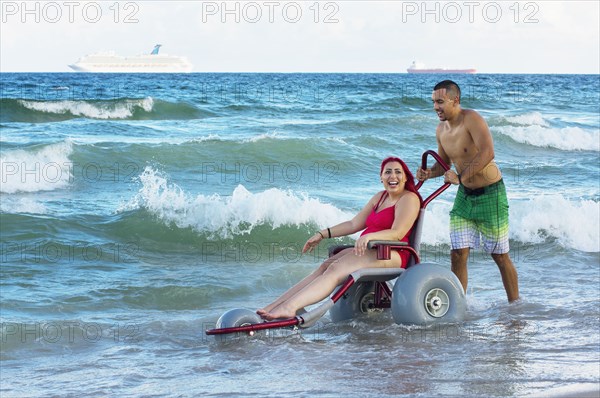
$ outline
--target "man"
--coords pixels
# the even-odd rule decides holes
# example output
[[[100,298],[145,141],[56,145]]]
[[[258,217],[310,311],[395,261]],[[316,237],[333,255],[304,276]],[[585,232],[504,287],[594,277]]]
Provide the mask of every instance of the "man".
[[[484,118],[473,110],[461,109],[460,100],[460,89],[454,81],[446,80],[435,85],[432,97],[433,105],[440,121],[436,130],[439,156],[448,164],[454,163],[457,172],[450,170],[446,172],[436,163],[431,169],[423,170],[419,168],[415,176],[421,181],[444,174],[444,182],[459,185],[453,208],[450,213],[451,261],[452,270],[457,276],[466,292],[468,279],[467,264],[470,248],[477,248],[481,239],[486,252],[491,254],[499,269],[509,302],[519,299],[518,282],[518,275],[509,255],[508,226],[508,203],[505,189],[500,170],[494,161],[494,150],[492,137]]]

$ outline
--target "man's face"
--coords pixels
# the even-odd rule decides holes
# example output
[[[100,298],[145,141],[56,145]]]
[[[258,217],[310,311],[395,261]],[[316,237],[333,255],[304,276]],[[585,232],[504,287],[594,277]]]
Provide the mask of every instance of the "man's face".
[[[449,98],[446,88],[433,91],[432,95],[432,99],[434,110],[437,114],[440,121],[446,121],[453,113],[457,103],[456,98]]]

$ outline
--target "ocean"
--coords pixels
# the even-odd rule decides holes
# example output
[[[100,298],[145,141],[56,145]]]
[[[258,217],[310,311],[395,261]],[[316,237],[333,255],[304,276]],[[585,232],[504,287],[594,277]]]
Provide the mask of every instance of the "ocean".
[[[337,396],[466,397],[597,396],[600,379],[600,80],[598,75],[233,74],[188,74],[182,75],[1,73],[0,78],[1,175],[0,356],[2,397],[43,396],[255,396],[260,397]],[[462,323],[427,328],[395,324],[388,312],[333,324],[327,315],[311,329],[275,331],[218,342],[205,334],[223,312],[236,307],[259,309],[318,266],[326,256],[328,243],[352,243],[354,236],[323,243],[314,254],[300,255],[303,244],[314,231],[351,218],[381,186],[378,175],[380,160],[389,155],[400,156],[415,171],[425,150],[436,149],[435,130],[437,119],[431,104],[432,85],[445,78],[454,78],[463,90],[462,106],[480,111],[489,124],[510,202],[510,252],[519,274],[521,300],[509,306],[496,265],[479,248],[470,256],[466,319]],[[455,185],[428,206],[422,241],[422,259],[449,267],[449,213],[456,190]],[[441,185],[440,179],[425,184],[424,190]]]

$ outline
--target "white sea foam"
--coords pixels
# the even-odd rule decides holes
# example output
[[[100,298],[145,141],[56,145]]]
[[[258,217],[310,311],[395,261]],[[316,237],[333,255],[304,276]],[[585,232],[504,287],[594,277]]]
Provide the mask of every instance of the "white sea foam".
[[[436,200],[427,207],[423,227],[421,241],[422,243],[430,245],[450,245],[449,236],[449,213],[452,207],[452,203],[439,200]]]
[[[550,123],[548,123],[540,112],[531,112],[529,113],[507,117],[503,118],[510,123],[520,125],[526,125],[524,126],[534,125],[548,127]]]
[[[140,108],[147,112],[151,112],[154,106],[154,100],[150,97],[142,99],[130,99],[108,102],[73,100],[49,101],[39,101],[19,100],[20,104],[29,109],[47,113],[60,114],[65,114],[69,113],[75,116],[81,116],[96,119],[125,119],[132,116],[136,108]]]
[[[19,149],[6,151],[0,155],[1,182],[0,187],[0,192],[11,194],[19,192],[29,192],[48,191],[66,188],[72,179],[72,163],[69,158],[73,151],[73,143],[68,140],[60,143],[48,145],[36,150]]]
[[[568,247],[587,252],[600,252],[600,232],[598,228],[598,223],[600,219],[600,203],[590,200],[581,200],[575,201],[566,199],[560,195],[548,195],[536,196],[525,202],[511,202],[510,216],[511,220],[511,237],[523,242],[531,242],[535,243],[541,241],[547,236],[556,238],[562,246]]]
[[[199,232],[215,233],[222,237],[248,233],[258,226],[267,224],[275,228],[287,225],[299,225],[307,223],[315,223],[322,227],[335,224],[347,219],[350,215],[331,205],[323,203],[306,195],[274,188],[255,193],[250,192],[242,185],[238,185],[230,196],[210,195],[190,195],[176,185],[168,182],[167,178],[148,166],[140,177],[142,187],[134,199],[120,210],[144,208],[169,225],[175,225],[180,228],[191,228]]]
[[[600,130],[589,130],[578,127],[551,128],[541,125],[535,124],[526,126],[504,126],[495,128],[495,131],[507,136],[518,142],[539,147],[549,147],[569,151],[581,150],[594,151],[600,151]]]
[[[510,200],[509,221],[509,233],[510,239],[528,244],[542,243],[548,238],[555,239],[562,246],[586,252],[600,252],[600,232],[597,225],[600,220],[600,203],[590,200],[569,200],[557,194],[537,196],[524,200]],[[431,203],[426,212],[422,241],[427,244],[434,245],[450,244],[449,235],[449,213],[453,204],[439,201]]]
[[[196,137],[190,140],[184,140],[180,142],[175,142],[178,143],[188,143],[186,142],[195,143],[200,143],[210,141],[220,141],[224,140],[222,137],[216,134],[207,134],[209,135],[198,137]],[[168,142],[172,142],[172,137],[171,139],[170,137],[165,139],[165,143],[168,139]]]
[[[265,133],[255,136],[242,140],[243,143],[253,143],[269,139],[277,139],[288,138],[283,136],[279,133],[275,131],[269,133]]]
[[[321,227],[327,227],[354,217],[354,211],[345,211],[306,195],[274,188],[255,193],[250,192],[242,185],[238,185],[230,196],[210,195],[191,195],[148,166],[140,177],[142,186],[135,198],[120,210],[144,208],[168,225],[175,225],[180,228],[191,228],[200,232],[215,233],[221,237],[249,233],[257,226],[268,225],[274,228],[285,226],[297,226],[308,223],[314,223]],[[600,216],[600,203],[590,200],[569,200],[559,195],[533,197],[528,200],[510,200],[510,239],[529,244],[542,243],[548,238],[555,239],[562,246],[588,252],[600,252],[600,233],[597,227]],[[429,245],[449,245],[449,213],[453,203],[443,201],[432,202],[427,210],[422,238],[422,242]]]
[[[6,213],[21,213],[42,214],[46,214],[47,210],[46,206],[42,203],[31,198],[19,198],[5,197],[0,202],[0,211]]]

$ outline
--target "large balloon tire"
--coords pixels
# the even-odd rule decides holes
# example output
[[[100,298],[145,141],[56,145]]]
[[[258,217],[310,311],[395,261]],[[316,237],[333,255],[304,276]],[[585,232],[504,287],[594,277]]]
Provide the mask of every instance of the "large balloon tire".
[[[463,321],[466,310],[466,301],[463,288],[457,277],[448,269],[436,264],[422,263],[411,267],[402,273],[394,285],[392,299],[392,314],[395,322],[399,324],[429,325],[439,323],[453,323]]]
[[[237,308],[239,309],[233,309],[226,312],[217,320],[215,327],[217,329],[237,327],[255,324],[262,323],[263,319],[256,313],[248,309]],[[226,340],[227,336],[236,336],[241,333],[230,334],[216,335],[217,340],[222,341]],[[248,335],[245,332],[244,335]]]
[[[227,328],[243,326],[252,324],[261,323],[262,320],[258,314],[250,310],[238,308],[230,310],[223,314],[218,320],[216,324],[217,329],[223,328]]]
[[[348,290],[334,305],[329,311],[332,322],[340,322],[370,313],[381,312],[381,310],[373,308],[374,300],[375,282],[358,282],[351,286]]]

